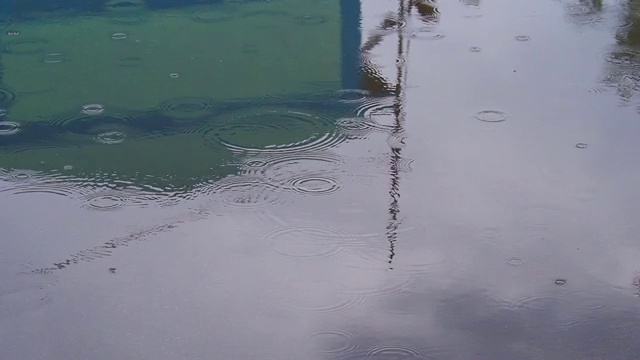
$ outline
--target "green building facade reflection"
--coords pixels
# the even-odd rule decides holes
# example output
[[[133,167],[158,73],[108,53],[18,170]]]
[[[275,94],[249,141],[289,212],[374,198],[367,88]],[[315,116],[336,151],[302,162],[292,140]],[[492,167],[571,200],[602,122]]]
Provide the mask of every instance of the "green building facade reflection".
[[[2,76],[0,88],[0,134],[0,167],[5,174],[25,170],[76,178],[101,178],[154,189],[185,188],[234,173],[238,158],[256,153],[285,150],[294,144],[306,150],[320,150],[325,139],[342,140],[334,121],[351,113],[353,106],[343,100],[340,90],[358,87],[360,2],[347,0],[323,1],[213,1],[181,2],[141,0],[70,2],[61,7],[40,1],[16,1],[5,3],[0,10],[5,14],[2,24]]]

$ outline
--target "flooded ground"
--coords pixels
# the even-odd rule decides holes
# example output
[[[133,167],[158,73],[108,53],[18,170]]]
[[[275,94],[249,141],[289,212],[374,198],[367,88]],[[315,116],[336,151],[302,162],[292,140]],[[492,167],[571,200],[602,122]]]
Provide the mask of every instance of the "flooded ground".
[[[325,0],[220,1],[118,0],[48,2],[39,1],[1,3],[0,171],[0,359],[492,359],[635,359],[640,352],[640,191],[640,142],[640,6],[624,1],[576,0],[513,1]]]

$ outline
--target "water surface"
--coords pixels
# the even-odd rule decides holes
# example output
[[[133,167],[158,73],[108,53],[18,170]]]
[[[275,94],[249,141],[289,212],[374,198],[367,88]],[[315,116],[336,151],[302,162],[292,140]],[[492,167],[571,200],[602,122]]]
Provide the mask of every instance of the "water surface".
[[[638,133],[640,129],[638,7],[625,1],[547,0],[540,2],[496,0],[427,1],[401,0],[251,1],[69,0],[2,3],[1,12],[0,153],[0,359],[25,359],[635,359],[640,351],[640,260]]]

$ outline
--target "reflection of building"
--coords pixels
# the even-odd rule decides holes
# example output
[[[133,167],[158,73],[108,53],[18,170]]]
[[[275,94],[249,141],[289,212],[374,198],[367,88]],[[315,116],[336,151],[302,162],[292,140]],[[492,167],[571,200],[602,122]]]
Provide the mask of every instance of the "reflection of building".
[[[307,93],[333,91],[356,84],[359,46],[359,2],[350,0],[321,2],[300,0],[265,1],[66,0],[64,10],[50,1],[38,0],[4,2],[0,10],[11,14],[15,22],[4,22],[0,106],[9,112],[4,119],[21,124],[21,133],[0,139],[0,167],[27,168],[39,170],[61,169],[68,164],[79,173],[111,172],[187,178],[212,176],[230,156],[223,148],[212,149],[203,133],[215,132],[215,122],[237,109],[260,104],[260,112],[278,110],[278,102],[288,104],[288,109],[296,106],[293,99]],[[283,133],[271,145],[292,143],[315,133],[326,124],[307,124],[309,128]],[[104,113],[81,114],[82,105],[102,104]],[[247,143],[262,143],[261,139],[242,139]],[[122,133],[127,140],[116,146],[104,145],[123,140]],[[92,141],[102,133],[104,142]],[[55,147],[57,156],[52,156],[51,147]],[[260,137],[247,131],[246,136]]]

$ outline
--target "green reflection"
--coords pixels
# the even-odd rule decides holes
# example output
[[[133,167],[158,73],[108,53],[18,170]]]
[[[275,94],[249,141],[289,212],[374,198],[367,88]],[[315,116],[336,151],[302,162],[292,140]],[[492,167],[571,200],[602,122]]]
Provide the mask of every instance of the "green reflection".
[[[289,148],[315,149],[334,144],[341,139],[335,134],[335,119],[350,110],[334,97],[326,97],[340,89],[342,75],[341,10],[339,1],[280,0],[271,2],[232,2],[158,11],[145,10],[144,2],[128,1],[141,6],[121,6],[120,2],[108,2],[105,12],[88,16],[45,16],[29,21],[12,22],[2,36],[2,87],[0,107],[8,112],[1,120],[20,123],[19,134],[0,138],[0,167],[56,172],[90,179],[102,173],[114,178],[160,188],[180,188],[233,173],[237,157],[263,151],[276,151]],[[97,105],[83,112],[83,105]]]

